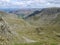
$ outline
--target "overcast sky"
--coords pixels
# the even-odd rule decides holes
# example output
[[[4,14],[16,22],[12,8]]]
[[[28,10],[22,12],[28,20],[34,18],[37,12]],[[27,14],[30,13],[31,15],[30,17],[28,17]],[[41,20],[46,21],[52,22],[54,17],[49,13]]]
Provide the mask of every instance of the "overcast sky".
[[[0,0],[0,8],[35,8],[48,7],[60,7],[60,0]]]

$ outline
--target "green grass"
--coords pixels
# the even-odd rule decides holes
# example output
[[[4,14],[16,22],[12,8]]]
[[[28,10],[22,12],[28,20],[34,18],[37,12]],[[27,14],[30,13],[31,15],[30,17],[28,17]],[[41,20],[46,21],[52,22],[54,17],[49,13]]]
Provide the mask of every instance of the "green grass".
[[[27,43],[15,44],[16,45],[41,45],[43,44],[38,42],[36,43]]]
[[[43,43],[37,42],[35,43],[26,43],[14,44],[17,45],[59,45],[56,43],[49,43],[45,42]]]

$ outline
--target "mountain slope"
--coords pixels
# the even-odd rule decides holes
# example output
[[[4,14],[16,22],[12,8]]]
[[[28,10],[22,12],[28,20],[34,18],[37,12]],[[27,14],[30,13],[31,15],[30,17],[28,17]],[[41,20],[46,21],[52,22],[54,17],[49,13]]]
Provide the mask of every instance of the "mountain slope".
[[[4,17],[4,19],[9,23],[10,26],[11,26],[12,30],[17,38],[16,40],[17,40],[16,43],[20,44],[19,43],[35,43],[35,42],[39,42],[39,43],[45,44],[44,42],[50,43],[48,45],[53,42],[59,43],[60,41],[59,41],[60,38],[58,37],[59,36],[58,33],[55,32],[51,30],[54,28],[52,27],[52,29],[50,29],[50,27],[48,27],[49,28],[49,30],[46,28],[45,27],[43,28],[43,27],[37,27],[37,26],[30,25],[28,22],[24,21],[23,19],[16,19],[16,18],[7,18],[7,17]],[[13,28],[12,27],[13,27]],[[52,33],[51,33],[52,32]],[[57,36],[56,36],[57,35]]]
[[[30,36],[32,36],[36,34],[31,35],[31,34],[31,33],[35,31],[35,28],[30,25],[30,24],[26,22],[22,19],[17,19],[19,18],[12,17],[12,15],[8,14],[10,15],[4,15],[6,14],[2,15],[4,13],[2,13],[0,17],[1,18],[0,21],[1,19],[0,23],[2,23],[0,26],[1,30],[0,28],[0,31],[4,33],[0,33],[1,38],[5,38],[4,39],[0,39],[0,43],[1,45],[5,44],[3,45],[13,45],[15,43],[28,43],[28,41],[31,42],[36,42],[34,40],[27,37],[29,34],[30,34]],[[28,35],[28,31],[29,33]],[[4,31],[1,31],[2,30]],[[31,31],[29,31],[29,30],[30,30]],[[11,39],[10,40],[10,38],[11,38]],[[2,40],[4,41],[1,41]],[[7,41],[9,42],[6,42]],[[1,43],[2,43],[3,44],[1,44]]]
[[[27,16],[27,17],[24,18],[29,21],[30,23],[33,23],[34,25],[36,24],[36,25],[39,25],[39,24],[41,25],[42,24],[44,25],[44,24],[49,24],[49,23],[51,24],[52,23],[56,22],[56,21],[59,21],[59,15],[60,15],[60,8],[46,8],[41,10],[41,11],[38,10],[38,11],[36,11],[35,12]],[[39,12],[37,13],[37,12]],[[34,23],[36,23],[34,24]]]
[[[0,33],[0,36],[3,37],[4,39],[3,41],[1,41],[2,39],[0,40],[0,44],[3,45],[3,44],[1,44],[1,42],[4,43],[4,45],[29,45],[32,44],[33,45],[34,42],[34,45],[36,45],[39,44],[40,45],[41,44],[41,45],[51,45],[52,43],[57,45],[60,44],[60,33],[59,33],[59,30],[60,29],[59,26],[57,24],[52,26],[52,25],[49,25],[47,26],[47,25],[43,26],[42,25],[32,25],[26,21],[20,18],[20,19],[16,17],[15,17],[15,15],[14,16],[11,15],[8,12],[6,16],[3,12],[0,17],[1,17],[2,22],[0,21],[0,23],[5,24],[3,25],[4,31],[2,31],[3,33]],[[34,22],[31,23],[40,24],[39,20],[41,21],[39,17],[39,20],[37,19],[37,20],[35,19],[35,20],[33,20]],[[6,43],[6,39],[9,39],[8,43]],[[2,16],[2,14],[4,15]],[[33,19],[35,18],[33,17]],[[55,17],[54,19],[56,19]],[[35,23],[36,21],[37,23]],[[0,29],[1,31],[2,29]],[[49,18],[50,16],[48,17]],[[40,15],[38,17],[40,16]],[[41,17],[41,18],[43,18]],[[30,21],[29,19],[28,19]],[[1,26],[0,27],[1,28]],[[4,32],[6,32],[4,33]],[[2,35],[2,34],[4,34]],[[5,36],[5,35],[7,35]],[[37,15],[36,15],[37,16]],[[44,17],[44,16],[43,16]],[[52,17],[52,16],[51,16]],[[58,16],[59,17],[59,16]],[[30,18],[30,17],[29,17]],[[45,17],[46,18],[46,17]],[[32,19],[32,18],[31,18]],[[53,19],[53,18],[52,18]],[[58,18],[59,19],[59,18]],[[43,20],[42,20],[43,21]],[[3,23],[2,22],[3,22]],[[41,23],[42,24],[42,23]],[[8,38],[7,37],[8,37]],[[5,41],[5,42],[4,42]],[[36,44],[35,44],[36,43]]]

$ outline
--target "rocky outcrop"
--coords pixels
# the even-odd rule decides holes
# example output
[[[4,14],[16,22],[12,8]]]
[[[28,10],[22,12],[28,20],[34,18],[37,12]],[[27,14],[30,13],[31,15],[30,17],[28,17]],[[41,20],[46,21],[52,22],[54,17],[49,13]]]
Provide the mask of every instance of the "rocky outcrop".
[[[0,45],[9,45],[9,42],[13,39],[13,35],[11,31],[9,26],[8,25],[2,17],[0,17]]]

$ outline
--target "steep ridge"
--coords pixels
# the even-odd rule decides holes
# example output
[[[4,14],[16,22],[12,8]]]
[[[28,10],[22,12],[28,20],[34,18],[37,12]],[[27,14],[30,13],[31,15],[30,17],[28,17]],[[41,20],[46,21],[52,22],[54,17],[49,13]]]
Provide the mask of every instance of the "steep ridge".
[[[12,44],[12,41],[14,37],[13,38],[13,34],[9,26],[1,16],[0,18],[0,45],[11,45]],[[11,44],[9,43],[10,41],[11,43]]]
[[[34,13],[30,14],[25,17],[24,18],[24,19],[28,18],[32,16],[36,16],[34,15],[41,13],[41,11],[34,11]]]
[[[49,23],[53,23],[56,22],[56,19],[58,21],[59,18],[59,15],[60,15],[60,8],[44,8],[44,9],[42,9],[41,11],[38,10],[38,11],[36,11],[35,12],[27,16],[27,17],[24,18],[29,21],[30,23],[33,23],[34,25],[36,24],[36,25],[39,25],[39,22],[40,24],[49,24]],[[37,13],[38,12],[38,13]],[[35,23],[35,24],[34,23]]]

